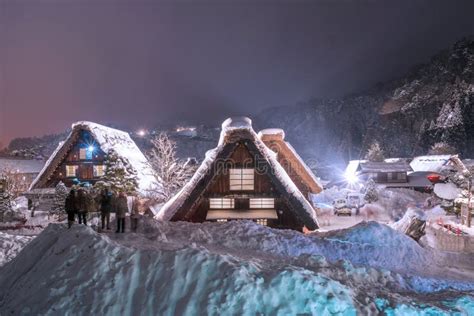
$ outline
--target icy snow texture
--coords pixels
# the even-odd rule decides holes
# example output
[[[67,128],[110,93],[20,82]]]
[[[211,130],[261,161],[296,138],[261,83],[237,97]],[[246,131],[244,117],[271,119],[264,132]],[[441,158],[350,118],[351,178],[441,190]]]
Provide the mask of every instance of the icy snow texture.
[[[263,143],[253,129],[251,119],[244,117],[238,117],[236,118],[230,118],[223,122],[220,138],[217,147],[207,152],[204,160],[194,175],[186,185],[160,209],[159,213],[155,218],[161,220],[170,220],[178,209],[186,200],[201,179],[208,173],[211,166],[222,149],[225,144],[225,138],[228,133],[238,130],[244,130],[249,132],[252,138],[251,140],[255,143],[261,153],[273,169],[277,178],[283,183],[288,193],[293,194],[301,204],[306,212],[311,216],[315,223],[317,223],[316,213],[311,205],[299,190],[280,164],[278,162],[276,158],[276,154]]]
[[[0,232],[0,267],[11,260],[31,241],[33,237],[12,235]]]
[[[460,196],[461,190],[453,183],[436,183],[433,190],[436,195],[437,196],[443,199],[449,200],[453,200]]]
[[[420,270],[426,270],[428,260],[433,258],[412,240],[383,225],[367,223],[348,230],[322,236],[306,236],[293,231],[279,231],[245,221],[222,224],[216,223],[193,224],[182,222],[141,223],[141,233],[122,235],[101,235],[79,224],[69,230],[60,225],[51,225],[9,264],[0,269],[0,310],[15,314],[56,314],[89,315],[195,315],[199,314],[222,315],[232,314],[245,315],[294,315],[300,313],[319,315],[339,314],[350,315],[395,311],[416,313],[425,310],[439,313],[456,311],[468,313],[474,302],[472,295],[455,290],[474,290],[473,276],[462,281],[452,281],[420,276],[409,276],[355,264],[382,265],[396,266],[406,272],[406,267],[415,265]],[[449,288],[455,291],[429,295],[420,294]],[[349,260],[333,262],[342,258]]]
[[[145,194],[149,193],[154,188],[158,185],[157,180],[154,176],[151,167],[146,158],[131,138],[127,132],[122,131],[91,122],[83,121],[72,124],[72,132],[69,134],[68,139],[71,137],[74,130],[81,129],[89,131],[101,148],[106,154],[112,149],[116,151],[118,155],[126,158],[137,171],[138,180],[140,193]],[[57,154],[67,141],[62,141],[48,160],[38,176],[33,182],[29,189],[34,187],[37,182],[47,169]]]

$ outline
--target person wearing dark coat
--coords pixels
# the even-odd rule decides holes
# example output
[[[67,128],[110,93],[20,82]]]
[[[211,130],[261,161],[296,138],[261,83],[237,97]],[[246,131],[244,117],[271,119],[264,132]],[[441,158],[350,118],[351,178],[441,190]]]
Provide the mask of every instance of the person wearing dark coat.
[[[112,196],[110,192],[106,189],[102,192],[100,200],[101,224],[101,226],[103,231],[106,225],[107,230],[110,230],[110,224],[109,226],[110,220],[110,215],[112,207]]]
[[[128,203],[126,194],[124,192],[120,192],[119,196],[116,199],[116,208],[117,228],[116,233],[120,233],[118,232],[124,233],[125,229],[125,220],[126,214],[128,210]]]
[[[84,189],[80,189],[77,196],[77,205],[76,203],[79,224],[82,224],[87,225],[87,214],[89,207],[88,194]]]
[[[68,228],[71,228],[72,225],[75,221],[75,215],[77,211],[76,205],[77,197],[77,193],[73,188],[69,193],[65,201],[65,210],[67,214],[68,222]]]

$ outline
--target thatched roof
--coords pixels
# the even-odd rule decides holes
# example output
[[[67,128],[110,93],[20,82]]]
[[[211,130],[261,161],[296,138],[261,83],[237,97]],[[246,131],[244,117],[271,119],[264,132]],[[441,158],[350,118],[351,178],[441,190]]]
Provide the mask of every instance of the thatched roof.
[[[278,159],[280,162],[284,161],[284,167],[288,168],[287,173],[289,173],[290,177],[297,176],[307,186],[312,193],[318,193],[322,191],[323,187],[312,171],[299,155],[290,143],[285,141],[285,132],[281,129],[263,129],[258,134],[259,138],[271,149],[278,154]]]
[[[196,208],[200,196],[207,188],[213,178],[224,166],[218,163],[226,160],[233,152],[240,142],[244,142],[249,150],[259,161],[259,167],[266,168],[266,173],[270,177],[276,188],[287,200],[290,206],[290,210],[308,229],[315,229],[319,226],[317,220],[315,211],[311,205],[290,178],[283,168],[278,162],[276,157],[276,153],[272,151],[262,142],[253,129],[249,118],[242,117],[240,118],[228,118],[222,125],[222,129],[218,145],[215,149],[208,151],[204,160],[190,181],[172,198],[162,207],[155,218],[162,220],[172,220],[185,217]]]
[[[131,138],[127,132],[122,131],[108,127],[95,123],[85,121],[81,121],[72,125],[72,130],[66,139],[59,144],[57,148],[49,158],[37,177],[30,186],[30,189],[43,188],[48,180],[66,157],[78,139],[81,131],[88,131],[100,147],[100,148],[106,155],[109,151],[114,150],[119,155],[127,159],[130,163],[137,171],[139,187],[139,192],[146,194],[151,189],[158,184],[156,179],[150,166],[147,159]]]

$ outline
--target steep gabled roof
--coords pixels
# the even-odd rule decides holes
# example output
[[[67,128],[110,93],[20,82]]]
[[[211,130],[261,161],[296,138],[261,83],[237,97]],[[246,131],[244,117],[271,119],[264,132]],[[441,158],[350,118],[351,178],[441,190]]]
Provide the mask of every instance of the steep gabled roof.
[[[66,139],[60,143],[54,152],[49,158],[37,177],[33,182],[30,189],[39,188],[43,186],[61,163],[72,147],[79,136],[80,131],[86,131],[90,132],[92,136],[105,154],[113,150],[120,156],[125,157],[136,170],[138,177],[139,188],[140,193],[146,194],[149,190],[158,185],[158,183],[148,162],[148,161],[127,132],[122,131],[91,122],[83,121],[72,124],[72,130]]]
[[[413,159],[410,163],[411,168],[416,172],[418,171],[437,172],[437,173],[441,172],[444,167],[448,164],[452,156],[453,155],[427,155],[423,156],[418,156]]]
[[[286,161],[289,168],[291,168],[290,172],[295,173],[308,187],[312,193],[317,193],[321,192],[323,187],[312,171],[299,155],[290,143],[285,141],[285,132],[281,129],[272,128],[274,129],[267,129],[261,130],[258,134],[259,138],[269,147],[280,155],[280,160],[282,159]],[[277,148],[269,146],[271,144],[275,145]]]
[[[315,229],[319,226],[317,220],[315,211],[276,159],[276,153],[269,149],[260,139],[252,128],[250,118],[228,118],[222,125],[222,129],[218,145],[217,147],[207,152],[204,160],[190,181],[173,197],[161,208],[155,218],[161,220],[173,220],[175,217],[184,215],[196,206],[197,198],[208,187],[218,168],[223,167],[219,162],[225,161],[232,153],[239,141],[247,141],[247,146],[252,153],[258,155],[259,163],[259,167],[268,168],[267,173],[280,193],[286,197],[295,216],[309,229]]]

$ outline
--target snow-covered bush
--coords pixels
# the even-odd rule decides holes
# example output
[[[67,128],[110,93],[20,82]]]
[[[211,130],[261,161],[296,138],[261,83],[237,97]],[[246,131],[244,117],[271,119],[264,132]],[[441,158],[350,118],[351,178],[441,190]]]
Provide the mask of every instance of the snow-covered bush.
[[[68,189],[63,182],[60,181],[56,186],[55,189],[55,193],[54,198],[53,205],[49,213],[50,216],[56,216],[59,220],[61,216],[65,214],[65,202],[67,197],[69,193]]]
[[[373,181],[375,180],[372,179],[368,180],[366,185],[365,187],[365,191],[364,200],[368,203],[373,203],[377,201],[378,201],[379,197],[375,182]]]

